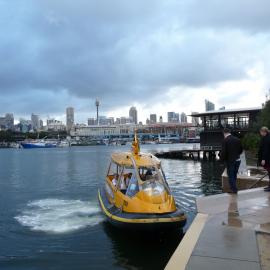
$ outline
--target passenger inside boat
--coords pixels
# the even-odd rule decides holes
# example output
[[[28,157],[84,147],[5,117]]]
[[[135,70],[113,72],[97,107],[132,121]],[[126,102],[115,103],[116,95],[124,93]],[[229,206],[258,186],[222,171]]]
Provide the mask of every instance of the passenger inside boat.
[[[118,179],[118,175],[119,174],[115,173],[113,179],[112,180],[112,184],[115,186],[117,186]]]
[[[130,197],[134,197],[141,189],[147,194],[149,194],[149,196],[158,195],[162,193],[166,190],[170,195],[170,191],[164,174],[161,168],[156,166],[146,167],[141,166],[135,169],[133,166],[120,166],[112,163],[109,171],[108,176],[114,186],[123,194]]]
[[[127,188],[126,183],[126,177],[124,174],[121,178],[120,183],[120,189],[124,194]]]
[[[128,174],[126,178],[126,187],[130,186],[129,185],[130,180],[132,177],[132,173],[131,172],[129,173]]]

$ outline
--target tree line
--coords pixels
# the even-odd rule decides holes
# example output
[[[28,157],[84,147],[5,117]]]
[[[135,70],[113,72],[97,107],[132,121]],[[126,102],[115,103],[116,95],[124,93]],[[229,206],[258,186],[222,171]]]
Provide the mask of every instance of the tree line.
[[[257,119],[253,125],[251,132],[247,133],[242,140],[243,145],[245,149],[253,152],[257,151],[260,141],[260,137],[259,132],[260,128],[264,126],[268,127],[270,130],[270,100],[268,100],[265,104],[262,110],[258,116]]]

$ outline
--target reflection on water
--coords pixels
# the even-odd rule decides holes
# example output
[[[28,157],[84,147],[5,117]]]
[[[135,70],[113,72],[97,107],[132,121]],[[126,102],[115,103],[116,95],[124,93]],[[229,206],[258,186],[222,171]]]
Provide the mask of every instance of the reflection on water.
[[[100,210],[97,206],[97,189],[103,183],[111,153],[115,151],[127,151],[129,147],[114,147],[99,146],[95,147],[77,147],[65,149],[34,149],[30,150],[16,149],[0,150],[0,212],[1,216],[0,231],[0,269],[137,269],[163,269],[181,239],[182,235],[178,233],[172,235],[164,234],[147,235],[140,233],[128,234],[113,228],[102,219]],[[162,165],[176,201],[187,214],[188,220],[185,230],[190,225],[196,213],[195,199],[199,196],[221,193],[221,179],[222,167],[219,162],[202,162],[187,160],[172,160],[162,159]],[[192,147],[192,145],[183,145],[142,145],[142,151],[153,152]]]
[[[104,231],[112,241],[114,258],[116,259],[116,265],[120,266],[125,269],[164,269],[168,261],[184,235],[180,232],[182,231],[172,233],[168,232],[152,233],[147,233],[132,231],[121,231],[116,228],[112,227],[108,222],[104,222],[103,225]]]

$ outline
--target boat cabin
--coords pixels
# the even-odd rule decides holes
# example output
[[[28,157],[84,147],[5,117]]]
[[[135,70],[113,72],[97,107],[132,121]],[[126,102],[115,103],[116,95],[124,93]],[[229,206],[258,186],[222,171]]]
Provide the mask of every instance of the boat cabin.
[[[111,203],[124,210],[130,212],[137,212],[139,207],[141,212],[146,212],[156,206],[158,206],[157,212],[161,212],[163,207],[168,206],[167,204],[174,204],[169,187],[166,180],[165,175],[162,169],[160,161],[154,156],[150,154],[139,153],[135,155],[132,153],[128,152],[126,153],[116,153],[112,154],[111,162],[108,171],[105,189]],[[140,203],[137,203],[139,199]]]

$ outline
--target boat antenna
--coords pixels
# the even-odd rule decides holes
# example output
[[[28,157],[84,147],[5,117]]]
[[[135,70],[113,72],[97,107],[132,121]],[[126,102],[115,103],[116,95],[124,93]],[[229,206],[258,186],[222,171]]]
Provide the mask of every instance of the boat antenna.
[[[137,131],[135,128],[134,133],[134,139],[132,145],[132,152],[135,154],[133,155],[138,155],[140,151],[140,147],[139,142],[137,135]]]

